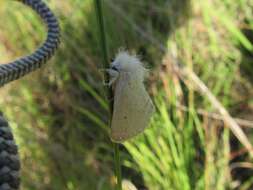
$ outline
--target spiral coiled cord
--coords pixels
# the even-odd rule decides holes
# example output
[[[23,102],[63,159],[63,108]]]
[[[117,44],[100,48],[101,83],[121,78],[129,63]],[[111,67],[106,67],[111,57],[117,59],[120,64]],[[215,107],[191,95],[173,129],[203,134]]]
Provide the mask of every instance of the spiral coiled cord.
[[[20,78],[25,75],[41,67],[41,65],[51,58],[58,46],[60,41],[60,31],[59,26],[57,20],[54,15],[46,5],[40,0],[18,0],[21,2],[29,6],[37,12],[46,24],[48,28],[48,33],[46,41],[36,51],[30,55],[20,58],[10,63],[0,65],[0,87],[7,83]]]
[[[18,189],[20,180],[19,177],[20,164],[18,154],[18,150],[13,137],[11,129],[9,127],[8,123],[3,117],[1,113],[0,114],[0,190],[13,190]]]
[[[38,13],[45,23],[46,23],[48,30],[47,38],[43,44],[35,52],[30,55],[20,58],[10,63],[6,64],[0,64],[0,87],[14,80],[18,79],[27,74],[41,67],[47,61],[52,57],[60,42],[60,31],[59,26],[57,20],[54,15],[46,5],[40,0],[17,0],[29,6]],[[0,112],[0,190],[15,190],[19,189],[20,178],[19,176],[20,164],[18,154],[18,149],[15,143],[12,132],[7,122],[4,118]]]

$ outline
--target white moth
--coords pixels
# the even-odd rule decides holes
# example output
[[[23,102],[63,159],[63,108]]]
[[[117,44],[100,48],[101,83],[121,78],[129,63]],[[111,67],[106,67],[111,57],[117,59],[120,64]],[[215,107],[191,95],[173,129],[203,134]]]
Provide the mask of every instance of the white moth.
[[[117,142],[122,142],[131,138],[135,136],[144,131],[144,130],[148,125],[151,117],[155,110],[154,106],[151,99],[144,86],[144,79],[147,72],[143,65],[140,61],[135,55],[130,55],[128,52],[122,51],[117,54],[115,60],[111,64],[110,69],[105,70],[109,73],[110,77],[109,85],[112,85],[114,97],[113,112],[111,127],[111,137],[112,141]]]

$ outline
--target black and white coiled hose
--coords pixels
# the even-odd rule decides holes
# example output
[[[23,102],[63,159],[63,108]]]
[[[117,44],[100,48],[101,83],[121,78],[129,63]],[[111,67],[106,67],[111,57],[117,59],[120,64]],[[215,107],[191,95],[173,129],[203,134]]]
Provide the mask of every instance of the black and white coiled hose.
[[[6,64],[0,64],[0,87],[14,80],[16,80],[29,73],[39,68],[44,64],[52,57],[60,42],[60,30],[58,22],[54,15],[47,6],[42,0],[16,0],[30,7],[39,14],[47,26],[48,30],[47,37],[45,41],[35,52],[30,55],[20,58],[10,63]],[[2,114],[0,114],[0,190],[18,190],[20,181],[19,174],[20,166],[17,147],[14,141],[13,135],[6,120],[4,118]]]

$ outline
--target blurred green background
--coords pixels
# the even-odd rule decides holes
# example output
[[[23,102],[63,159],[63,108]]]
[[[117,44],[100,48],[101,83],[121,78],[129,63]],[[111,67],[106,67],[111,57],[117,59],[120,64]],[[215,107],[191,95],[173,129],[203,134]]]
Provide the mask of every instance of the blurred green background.
[[[137,189],[162,190],[222,190],[229,189],[248,190],[253,189],[253,168],[252,159],[226,125],[220,120],[213,118],[211,113],[217,112],[207,98],[181,81],[170,66],[174,61],[166,54],[167,50],[185,65],[193,70],[234,117],[249,120],[247,124],[241,126],[252,143],[253,141],[252,125],[253,116],[253,0],[155,0],[104,0],[104,13],[109,51],[111,59],[123,47],[139,54],[150,70],[150,76],[145,84],[155,103],[157,109],[150,126],[144,134],[120,146],[122,162],[123,178],[135,185]],[[109,139],[107,123],[108,107],[105,96],[101,71],[102,63],[96,16],[92,0],[46,0],[59,19],[62,31],[62,44],[54,59],[42,69],[18,81],[13,82],[0,89],[1,96],[0,107],[10,122],[18,144],[22,163],[22,190],[106,190],[113,189],[115,184],[112,144]],[[0,0],[0,51],[1,63],[5,63],[32,52],[45,39],[46,29],[37,15],[29,8],[15,1]]]

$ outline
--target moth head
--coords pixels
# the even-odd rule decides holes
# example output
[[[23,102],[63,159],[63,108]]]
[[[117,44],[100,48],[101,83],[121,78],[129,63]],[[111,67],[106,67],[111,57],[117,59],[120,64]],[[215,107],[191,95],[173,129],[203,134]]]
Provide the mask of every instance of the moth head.
[[[120,51],[116,56],[114,60],[111,64],[111,69],[113,69],[119,72],[128,72],[132,75],[131,76],[138,78],[136,79],[142,82],[144,79],[147,71],[144,67],[142,63],[136,55],[130,55],[128,52],[124,51]]]

